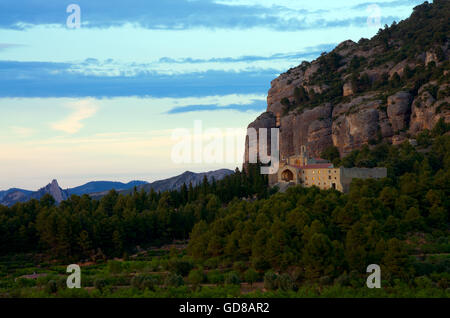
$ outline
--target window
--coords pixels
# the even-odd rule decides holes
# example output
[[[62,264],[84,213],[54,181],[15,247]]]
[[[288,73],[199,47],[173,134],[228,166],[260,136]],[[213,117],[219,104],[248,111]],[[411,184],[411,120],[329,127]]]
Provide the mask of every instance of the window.
[[[331,180],[331,176],[328,176],[328,179]]]

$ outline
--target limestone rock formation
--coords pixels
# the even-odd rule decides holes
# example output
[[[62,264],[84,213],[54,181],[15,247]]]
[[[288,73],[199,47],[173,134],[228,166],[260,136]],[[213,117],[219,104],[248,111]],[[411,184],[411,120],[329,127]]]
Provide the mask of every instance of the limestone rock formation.
[[[300,153],[300,145],[306,145],[309,153],[318,157],[328,146],[336,146],[343,156],[367,144],[374,144],[380,142],[399,143],[413,137],[425,129],[431,129],[441,117],[450,123],[449,32],[448,27],[435,21],[444,20],[450,7],[449,2],[437,1],[432,4],[424,4],[415,8],[412,17],[381,31],[372,39],[362,39],[357,43],[350,40],[341,43],[332,51],[311,62],[304,62],[282,74],[271,82],[267,100],[267,110],[248,127],[273,129],[276,125],[278,115],[280,132],[280,158],[286,158]],[[442,32],[448,35],[441,40],[423,35],[425,24],[431,33]],[[419,45],[412,39],[418,37],[430,38],[427,43]],[[248,140],[245,158],[248,162]],[[407,33],[411,35],[411,39],[402,36]],[[419,14],[422,10],[427,14]]]
[[[54,178],[51,183],[35,192],[31,195],[31,198],[38,199],[42,198],[45,194],[49,194],[54,198],[57,203],[59,203],[69,198],[69,192],[60,188],[58,182]]]
[[[410,93],[405,91],[400,91],[393,95],[388,97],[387,102],[387,114],[392,128],[394,132],[397,132],[404,129],[408,126],[411,113],[411,107],[412,97]]]

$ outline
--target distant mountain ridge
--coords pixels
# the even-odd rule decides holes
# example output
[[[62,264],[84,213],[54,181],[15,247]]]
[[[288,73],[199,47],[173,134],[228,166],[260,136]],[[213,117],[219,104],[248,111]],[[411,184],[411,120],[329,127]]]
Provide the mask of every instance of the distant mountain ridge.
[[[52,182],[36,191],[32,191],[14,188],[5,191],[1,191],[6,194],[0,197],[0,205],[11,206],[15,204],[15,203],[28,201],[32,199],[36,199],[38,200],[46,194],[52,195],[55,201],[59,203],[67,199],[70,195],[68,191],[63,189],[59,187],[57,180],[53,180]]]
[[[218,170],[201,173],[196,173],[189,171],[187,171],[180,175],[166,179],[157,181],[143,185],[138,189],[143,189],[148,192],[152,189],[157,192],[159,191],[176,190],[180,189],[184,184],[189,185],[191,182],[193,186],[200,184],[203,180],[206,175],[208,181],[212,181],[213,177],[216,181],[222,179],[228,175],[234,173],[234,171],[227,169],[220,169]]]
[[[99,198],[107,194],[112,189],[124,194],[131,193],[135,187],[139,190],[143,189],[148,192],[152,189],[155,191],[177,190],[184,184],[189,185],[191,182],[193,186],[200,184],[206,176],[209,182],[213,179],[220,180],[234,172],[228,169],[220,169],[218,170],[201,173],[196,173],[187,171],[180,175],[166,179],[160,180],[150,183],[143,181],[132,181],[128,183],[105,181],[92,181],[80,186],[64,190],[59,185],[56,179],[44,187],[36,191],[13,188],[4,191],[0,191],[0,205],[11,206],[19,202],[25,202],[34,199],[38,200],[46,194],[52,195],[56,202],[59,203],[67,199],[72,195],[80,195],[88,194],[95,198]]]
[[[148,183],[144,181],[132,181],[128,183],[104,181],[97,181],[89,182],[83,185],[65,190],[60,187],[56,179],[44,187],[36,191],[33,191],[16,188],[12,188],[4,191],[0,191],[0,205],[11,206],[19,202],[25,202],[34,199],[38,200],[46,194],[52,195],[56,202],[59,203],[67,199],[72,195],[79,195],[88,194],[115,189],[119,191],[130,189]]]
[[[152,188],[155,192],[161,192],[166,191],[177,190],[181,188],[185,184],[188,186],[191,182],[193,186],[200,184],[203,180],[205,175],[210,182],[213,178],[217,181],[222,179],[228,175],[229,175],[235,172],[229,169],[220,169],[218,170],[210,171],[201,173],[197,173],[189,171],[187,171],[179,175],[165,179],[159,180],[153,182],[138,186],[136,190],[141,191],[143,188],[143,191],[150,192]],[[108,190],[103,192],[95,193],[91,194],[92,197],[97,199],[100,198],[108,193]],[[119,191],[119,193],[124,194],[128,194],[133,192],[134,188],[132,188],[123,191]]]
[[[12,193],[17,192],[17,191],[22,192],[27,195],[29,195],[34,192],[33,191],[27,190],[16,188],[12,188],[7,190],[1,191],[0,192],[0,203],[3,199],[3,198]]]
[[[89,182],[81,186],[75,187],[68,190],[70,194],[80,195],[87,194],[96,193],[100,192],[107,191],[114,189],[118,191],[130,189],[134,188],[135,186],[138,187],[142,185],[149,183],[145,181],[132,181],[128,183],[117,182],[105,181],[92,181],[94,182]]]

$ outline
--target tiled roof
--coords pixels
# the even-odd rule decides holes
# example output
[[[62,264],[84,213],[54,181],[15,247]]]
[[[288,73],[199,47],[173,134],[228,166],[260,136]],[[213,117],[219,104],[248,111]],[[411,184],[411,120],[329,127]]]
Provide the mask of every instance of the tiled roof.
[[[320,163],[318,164],[311,164],[303,166],[291,165],[292,166],[296,168],[305,169],[324,169],[333,168],[333,164],[331,163]]]

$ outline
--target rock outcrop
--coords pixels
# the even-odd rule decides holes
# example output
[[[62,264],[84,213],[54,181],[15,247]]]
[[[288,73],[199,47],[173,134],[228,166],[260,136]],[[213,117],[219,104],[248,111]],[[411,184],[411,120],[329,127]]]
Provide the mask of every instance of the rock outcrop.
[[[408,127],[411,110],[412,96],[409,92],[401,91],[393,95],[388,97],[387,102],[387,114],[393,130],[396,133]]]
[[[363,39],[357,43],[349,40],[338,45],[332,52],[322,55],[311,63],[304,62],[282,74],[272,81],[267,100],[267,111],[248,126],[255,128],[272,128],[276,126],[278,115],[280,132],[280,157],[284,158],[300,153],[300,145],[306,145],[309,153],[317,157],[330,146],[336,146],[343,156],[367,144],[375,144],[379,142],[399,143],[418,134],[425,129],[431,129],[441,117],[450,123],[449,44],[448,36],[446,42],[429,42],[426,47],[419,46],[400,35],[407,32],[415,36],[423,31],[420,25],[431,24],[442,16],[447,3],[439,2],[439,4],[424,4],[414,10],[428,10],[427,21],[423,21],[413,14],[408,23],[401,22],[387,29],[372,39]],[[407,54],[400,53],[404,45],[410,48]],[[248,161],[248,141],[244,160]]]
[[[45,194],[49,194],[54,198],[57,203],[60,203],[65,200],[69,198],[69,192],[60,188],[58,182],[54,179],[51,183],[35,192],[31,195],[31,198],[38,199],[42,198]]]

